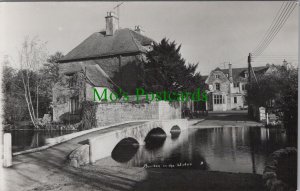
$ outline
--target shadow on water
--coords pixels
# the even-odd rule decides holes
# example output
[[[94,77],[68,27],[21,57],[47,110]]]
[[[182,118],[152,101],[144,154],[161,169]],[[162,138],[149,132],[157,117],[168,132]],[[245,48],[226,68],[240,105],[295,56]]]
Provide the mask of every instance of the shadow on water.
[[[131,159],[132,159],[134,155],[135,155],[138,150],[139,146],[137,141],[135,139],[131,138],[126,138],[122,140],[121,140],[116,146],[113,150],[111,155],[114,160],[118,162],[123,163],[127,162]]]
[[[180,127],[176,125],[172,127],[170,132],[171,134],[171,138],[172,140],[176,140],[179,136],[181,132],[180,128],[178,128]]]
[[[167,136],[165,132],[160,128],[153,128],[148,134],[145,139],[145,148],[148,150],[154,150],[158,149],[163,145],[165,141]]]
[[[171,138],[172,140],[176,140],[179,136],[181,132],[179,131],[175,132],[171,132]]]

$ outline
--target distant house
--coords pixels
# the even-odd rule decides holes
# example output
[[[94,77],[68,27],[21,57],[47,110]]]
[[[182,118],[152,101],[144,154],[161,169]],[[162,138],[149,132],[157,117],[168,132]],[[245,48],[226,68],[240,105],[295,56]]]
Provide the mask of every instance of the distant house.
[[[106,88],[112,91],[120,88],[130,94],[134,93],[136,87],[140,85],[144,67],[143,62],[146,58],[145,54],[152,49],[153,40],[141,34],[141,30],[137,25],[134,30],[126,28],[122,29],[118,28],[118,18],[111,12],[109,12],[105,18],[106,22],[106,30],[94,33],[72,50],[65,56],[59,60],[59,69],[60,79],[53,89],[53,121],[60,121],[66,117],[70,119],[76,119],[80,117],[81,103],[85,100],[93,100],[92,87],[102,88]]]
[[[246,89],[246,85],[248,81],[248,68],[233,68],[230,63],[228,69],[223,69],[217,68],[210,73],[205,82],[209,86],[208,96],[207,109],[211,111],[220,111],[235,110],[239,110],[247,107],[247,103],[245,99]],[[273,71],[275,67],[270,67],[270,65],[259,67],[253,67],[253,71],[254,71],[256,75],[263,75]]]

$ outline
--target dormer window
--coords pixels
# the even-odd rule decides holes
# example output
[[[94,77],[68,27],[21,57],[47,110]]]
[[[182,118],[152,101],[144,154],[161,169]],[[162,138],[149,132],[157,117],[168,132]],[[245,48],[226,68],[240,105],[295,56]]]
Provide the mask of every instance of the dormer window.
[[[217,79],[221,78],[220,77],[220,75],[216,74],[215,77]]]

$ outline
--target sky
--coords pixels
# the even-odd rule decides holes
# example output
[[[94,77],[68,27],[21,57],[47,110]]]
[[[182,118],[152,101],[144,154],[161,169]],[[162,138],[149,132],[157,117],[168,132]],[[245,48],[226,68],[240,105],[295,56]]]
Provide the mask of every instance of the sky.
[[[198,70],[202,75],[206,75],[217,67],[223,68],[228,66],[228,62],[232,63],[234,67],[247,67],[247,56],[258,44],[266,33],[282,3],[277,1],[246,2],[193,2],[180,2],[126,2],[120,6],[120,28],[132,28],[136,25],[141,25],[145,35],[158,42],[165,37],[181,45],[181,56],[189,63],[198,63]],[[105,17],[108,11],[112,11],[119,2],[19,2],[9,3],[0,3],[0,58],[7,54],[16,63],[18,59],[18,50],[27,35],[31,38],[37,36],[41,40],[46,42],[49,55],[61,50],[65,55],[90,35],[105,28]],[[264,65],[268,62],[281,63],[284,58],[296,65],[298,56],[298,33],[299,27],[298,14],[299,6],[297,6],[286,23],[263,54],[277,59],[258,62],[254,62],[252,66],[259,66]]]

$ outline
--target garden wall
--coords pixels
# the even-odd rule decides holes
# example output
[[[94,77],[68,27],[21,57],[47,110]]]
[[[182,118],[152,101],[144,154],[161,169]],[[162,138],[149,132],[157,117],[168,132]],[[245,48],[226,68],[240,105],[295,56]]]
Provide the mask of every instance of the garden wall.
[[[139,120],[144,120],[159,119],[161,120],[181,118],[181,107],[179,103],[172,103],[160,101],[161,102],[139,103],[140,104],[126,102],[106,103],[97,103],[96,115],[97,127],[121,122]]]

